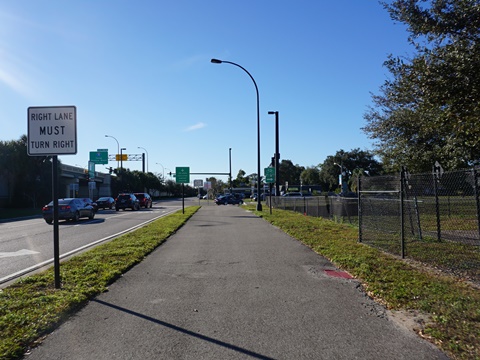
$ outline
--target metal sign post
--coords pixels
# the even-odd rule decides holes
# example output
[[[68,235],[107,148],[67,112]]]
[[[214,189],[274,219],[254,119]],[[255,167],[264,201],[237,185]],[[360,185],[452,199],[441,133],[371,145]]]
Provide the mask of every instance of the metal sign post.
[[[270,210],[270,214],[272,214],[272,191],[273,183],[275,183],[276,174],[275,169],[274,167],[268,167],[264,169],[265,182],[269,185],[269,196]],[[260,196],[259,193],[258,196]]]
[[[182,185],[182,212],[184,215],[184,184],[190,182],[190,174],[189,167],[176,167],[176,183],[181,183]]]
[[[59,229],[58,222],[58,155],[72,155],[77,153],[76,106],[55,106],[53,107],[29,107],[27,116],[28,140],[28,144],[27,151],[29,156],[52,156],[52,182],[53,204],[53,221],[54,255],[54,261],[55,289],[61,288],[60,269]]]

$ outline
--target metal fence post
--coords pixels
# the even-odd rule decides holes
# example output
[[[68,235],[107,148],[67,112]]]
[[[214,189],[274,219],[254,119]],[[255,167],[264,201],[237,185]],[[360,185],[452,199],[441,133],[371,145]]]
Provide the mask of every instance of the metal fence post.
[[[473,168],[474,189],[474,191],[476,204],[477,218],[477,230],[479,233],[479,239],[480,237],[480,202],[479,195],[480,197],[480,192],[478,188],[478,173],[475,168],[475,165]]]
[[[401,230],[400,228],[401,234],[401,258],[403,259],[405,256],[405,245],[404,224],[404,192],[405,174],[406,170],[403,166],[401,171],[400,186],[400,222]]]
[[[436,212],[437,232],[437,239],[439,243],[441,240],[441,233],[440,212],[440,208],[438,192],[438,184],[439,178],[436,165],[433,170],[434,189],[435,201]]]
[[[357,186],[358,196],[357,194],[358,200],[357,199],[358,209],[358,226],[359,230],[358,237],[360,244],[362,241],[362,213],[361,194],[361,186],[362,184],[361,179],[361,175],[359,175],[357,179]]]

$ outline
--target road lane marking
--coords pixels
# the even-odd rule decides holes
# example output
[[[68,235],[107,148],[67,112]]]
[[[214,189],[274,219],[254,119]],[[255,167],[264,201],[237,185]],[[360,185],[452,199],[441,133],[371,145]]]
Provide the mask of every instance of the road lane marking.
[[[60,259],[68,257],[76,253],[84,250],[90,247],[92,247],[100,243],[114,238],[137,229],[147,224],[172,213],[179,210],[178,206],[176,209],[172,209],[165,213],[163,213],[156,217],[142,223],[120,232],[103,238],[68,252],[60,255]],[[54,258],[50,259],[42,262],[30,267],[9,275],[0,279],[0,285],[7,282],[17,278],[41,268],[54,262]]]
[[[38,254],[39,252],[31,250],[26,249],[22,249],[14,252],[0,252],[0,258],[14,257],[19,256],[31,255]]]

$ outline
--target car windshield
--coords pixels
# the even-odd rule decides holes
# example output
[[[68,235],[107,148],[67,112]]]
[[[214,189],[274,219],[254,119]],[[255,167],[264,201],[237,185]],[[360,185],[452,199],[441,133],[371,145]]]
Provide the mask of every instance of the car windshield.
[[[135,194],[136,197],[140,199],[144,198],[144,195],[142,194]]]
[[[97,200],[98,201],[107,201],[110,199],[107,197],[102,197]]]

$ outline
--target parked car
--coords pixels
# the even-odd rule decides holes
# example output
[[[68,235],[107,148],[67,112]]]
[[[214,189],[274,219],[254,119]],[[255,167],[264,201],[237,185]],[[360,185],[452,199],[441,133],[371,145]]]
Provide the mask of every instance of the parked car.
[[[231,194],[225,194],[227,195],[222,195],[218,196],[215,200],[215,203],[218,205],[237,204],[242,204],[243,202],[243,200],[239,197],[235,196]]]
[[[82,201],[87,205],[88,205],[92,206],[95,212],[97,212],[98,208],[98,204],[91,199],[89,198],[81,198]]]
[[[124,194],[119,194],[116,199],[116,203],[115,207],[116,211],[120,211],[118,210],[121,209],[125,210],[126,208],[130,208],[134,211],[140,209],[140,205],[139,201],[136,196],[132,193],[128,193]]]
[[[110,197],[102,197],[96,200],[97,208],[100,209],[112,209],[114,208],[116,203],[114,198]]]
[[[140,207],[148,208],[152,208],[153,202],[151,196],[147,193],[135,193],[133,194],[137,197],[138,201],[139,199]]]
[[[89,219],[93,219],[95,215],[94,208],[90,205],[86,205],[82,199],[76,198],[66,198],[58,200],[58,219],[77,221],[83,217],[88,217]],[[45,221],[50,225],[53,221],[53,201],[52,201],[46,205],[42,208],[42,213]]]

